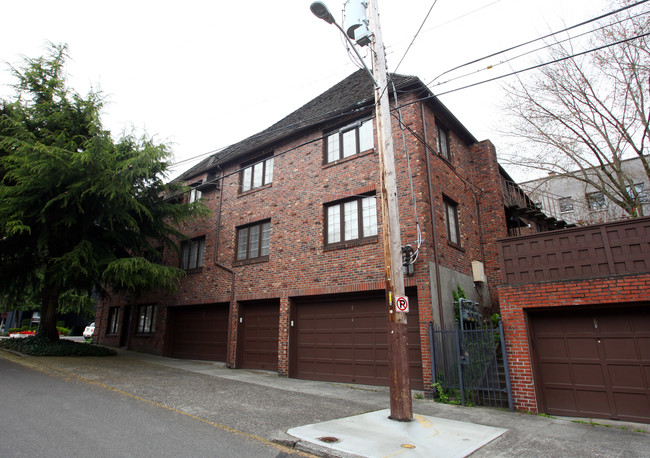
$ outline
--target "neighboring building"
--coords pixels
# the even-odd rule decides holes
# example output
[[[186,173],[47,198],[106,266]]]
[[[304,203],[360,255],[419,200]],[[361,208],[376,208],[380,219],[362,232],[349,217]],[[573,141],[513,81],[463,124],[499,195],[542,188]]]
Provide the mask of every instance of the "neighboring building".
[[[229,367],[272,370],[289,377],[369,384],[387,384],[386,307],[378,162],[376,147],[372,82],[364,71],[358,71],[271,127],[221,151],[185,172],[179,179],[194,187],[184,198],[201,198],[213,212],[210,217],[184,229],[189,240],[182,242],[180,254],[166,250],[162,262],[184,268],[188,273],[176,294],[154,294],[138,297],[114,297],[99,304],[96,322],[99,343],[182,358],[224,361]],[[393,125],[402,244],[418,253],[404,282],[411,303],[408,318],[412,388],[430,390],[432,382],[428,322],[449,325],[454,322],[452,291],[459,285],[488,311],[497,309],[496,287],[501,281],[497,241],[519,227],[547,230],[563,226],[539,212],[524,212],[517,204],[506,203],[512,190],[520,191],[496,161],[495,147],[488,141],[478,142],[417,77],[391,75],[399,96],[404,132],[394,116]]]
[[[600,190],[568,174],[551,173],[546,177],[526,182],[520,184],[521,189],[547,214],[574,224],[581,225],[612,221],[628,218],[629,214],[609,198]],[[621,167],[625,175],[632,183],[625,187],[630,195],[638,199],[643,215],[650,216],[650,183],[641,158],[622,160]],[[585,173],[595,181],[595,170],[587,169]]]
[[[515,405],[516,409],[549,414],[589,418],[603,418],[650,423],[650,216],[506,239],[499,243],[504,284],[498,288]]]

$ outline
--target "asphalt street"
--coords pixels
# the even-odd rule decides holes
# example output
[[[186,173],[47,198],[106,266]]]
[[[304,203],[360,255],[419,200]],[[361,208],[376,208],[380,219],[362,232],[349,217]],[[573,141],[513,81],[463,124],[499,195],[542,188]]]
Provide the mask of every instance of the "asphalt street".
[[[109,457],[159,457],[174,456],[211,457],[277,457],[300,456],[298,452],[282,451],[277,445],[222,428],[181,413],[95,385],[85,383],[75,377],[51,375],[0,358],[0,386],[2,409],[0,417],[0,457],[74,457],[78,456]]]
[[[0,426],[0,456],[173,456],[283,456],[295,454],[299,450],[324,456],[334,452],[322,443],[318,446],[288,433],[302,427],[340,420],[386,409],[390,405],[388,388],[290,379],[273,372],[226,368],[223,363],[180,360],[118,349],[118,357],[26,357],[0,351],[0,393],[3,399]],[[414,413],[439,421],[447,420],[508,430],[471,453],[471,457],[650,457],[650,425],[591,419],[554,418],[483,407],[465,407],[441,404],[422,398],[416,394],[413,403]],[[377,440],[391,431],[367,427],[354,434]],[[357,456],[394,456],[390,452],[377,455],[361,452]],[[437,449],[426,458],[444,456]],[[296,449],[273,448],[272,442]],[[404,450],[400,457],[415,456]]]

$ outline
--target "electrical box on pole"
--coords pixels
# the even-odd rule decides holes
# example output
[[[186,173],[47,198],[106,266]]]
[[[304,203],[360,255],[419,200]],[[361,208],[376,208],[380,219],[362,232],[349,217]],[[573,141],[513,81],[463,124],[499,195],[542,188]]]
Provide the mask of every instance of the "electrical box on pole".
[[[343,28],[348,37],[356,41],[359,46],[365,46],[369,44],[371,40],[369,31],[366,6],[368,0],[349,0],[345,3],[344,10],[345,16]]]

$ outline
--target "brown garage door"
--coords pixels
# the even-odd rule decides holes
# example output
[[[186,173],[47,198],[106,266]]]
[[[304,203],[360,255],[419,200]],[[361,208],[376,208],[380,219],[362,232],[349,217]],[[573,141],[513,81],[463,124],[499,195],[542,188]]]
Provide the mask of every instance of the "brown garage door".
[[[291,376],[302,379],[341,382],[374,385],[388,385],[388,359],[386,306],[383,295],[366,297],[331,298],[314,301],[297,301],[294,310],[294,326],[292,330]],[[408,334],[411,384],[412,389],[423,389],[421,354],[420,349],[419,326],[416,296],[409,295],[410,309],[408,316]]]
[[[228,313],[229,309],[228,304],[215,304],[210,306],[192,307],[173,307],[169,309],[171,322],[171,336],[168,355],[175,358],[217,361],[226,362],[227,345]]]
[[[650,423],[650,310],[647,304],[641,307],[621,309],[557,310],[530,314],[537,380],[541,387],[540,402],[543,411],[548,414],[602,418]]]
[[[240,322],[238,330],[238,367],[250,369],[278,370],[279,309],[279,302],[274,300],[269,302],[248,302],[240,303]]]

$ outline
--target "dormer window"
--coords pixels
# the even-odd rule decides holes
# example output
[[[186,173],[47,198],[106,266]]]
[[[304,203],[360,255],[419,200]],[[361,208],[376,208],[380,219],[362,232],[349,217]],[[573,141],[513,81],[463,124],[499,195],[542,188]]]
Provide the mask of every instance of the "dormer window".
[[[192,185],[191,184],[192,188],[188,194],[188,203],[192,203],[198,201],[202,196],[202,192],[195,187],[199,185],[199,183],[196,183]]]
[[[244,192],[270,184],[273,180],[273,157],[271,156],[257,161],[250,165],[243,168],[241,172],[241,192]]]
[[[372,119],[368,119],[364,121],[358,121],[332,132],[326,135],[324,144],[325,154],[325,163],[330,163],[356,155],[374,148],[374,140]]]

